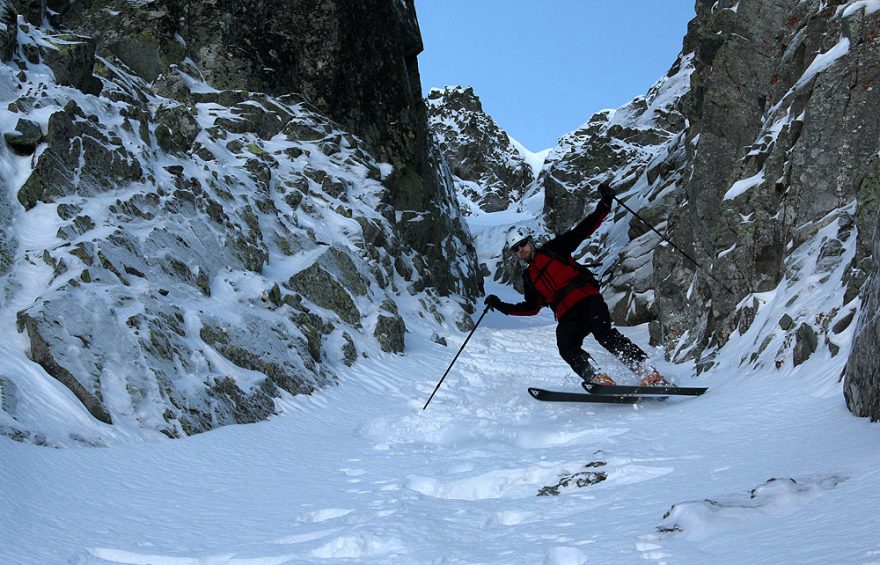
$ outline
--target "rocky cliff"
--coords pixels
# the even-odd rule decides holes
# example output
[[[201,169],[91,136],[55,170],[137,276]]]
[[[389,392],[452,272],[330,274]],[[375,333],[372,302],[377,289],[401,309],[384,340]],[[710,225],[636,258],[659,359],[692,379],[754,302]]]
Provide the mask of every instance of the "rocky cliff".
[[[814,355],[837,356],[859,303],[854,302],[869,265],[869,244],[877,206],[872,186],[880,131],[879,97],[873,86],[878,78],[877,14],[863,2],[697,2],[697,17],[691,24],[683,49],[694,54],[694,81],[683,105],[689,122],[687,137],[688,181],[669,220],[668,235],[691,252],[715,278],[695,270],[669,247],[657,249],[655,278],[660,318],[660,340],[675,359],[695,358],[700,368],[710,367],[717,352],[735,336],[740,345],[746,340],[750,352],[739,360],[745,365],[775,366],[798,365]],[[679,291],[684,287],[692,289],[687,296]]]
[[[523,152],[483,109],[480,101],[471,87],[446,87],[442,89],[432,89],[426,100],[430,129],[452,172],[463,209],[466,214],[478,209],[488,213],[507,209],[513,203],[519,202],[534,179],[535,173]]]
[[[664,193],[664,213],[648,212],[671,240],[697,260],[698,268],[670,245],[653,245],[651,261],[633,265],[649,274],[654,303],[645,314],[653,318],[652,337],[674,361],[694,360],[699,372],[724,363],[762,371],[828,360],[842,367],[847,351],[840,349],[856,336],[847,374],[847,399],[855,413],[877,417],[878,395],[876,352],[876,277],[865,286],[868,274],[876,271],[871,252],[878,212],[877,168],[880,133],[880,95],[875,87],[880,76],[877,5],[863,2],[799,2],[744,0],[737,2],[699,1],[683,46],[683,56],[693,66],[689,87],[675,105],[685,119],[683,134],[656,153],[650,169],[674,181]],[[864,309],[857,335],[853,321],[861,305]],[[624,240],[628,248],[638,241],[632,231]],[[615,311],[622,322],[632,311],[628,308]],[[633,255],[620,252],[622,267]],[[622,242],[606,247],[615,254]]]
[[[406,318],[442,333],[450,323],[466,329],[468,303],[481,292],[474,250],[456,203],[451,178],[428,135],[415,58],[421,46],[412,3],[394,0],[267,3],[261,2],[19,2],[1,4],[4,63],[0,67],[2,199],[0,203],[0,274],[2,278],[2,323],[11,337],[0,345],[8,362],[0,375],[0,434],[55,446],[73,440],[98,445],[113,437],[162,433],[173,438],[229,423],[258,421],[276,412],[276,399],[311,392],[338,380],[339,369],[363,356],[405,351]],[[48,437],[40,427],[45,418],[65,419],[52,429],[70,429],[69,437]]]

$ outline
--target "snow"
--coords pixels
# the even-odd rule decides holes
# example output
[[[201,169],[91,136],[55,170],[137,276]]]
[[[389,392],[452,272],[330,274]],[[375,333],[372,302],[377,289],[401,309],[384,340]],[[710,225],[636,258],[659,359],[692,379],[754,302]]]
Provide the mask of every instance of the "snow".
[[[381,179],[385,179],[391,175],[394,169],[393,165],[386,163],[378,163],[378,167],[380,171]]]
[[[748,191],[750,189],[763,183],[765,179],[763,169],[759,173],[751,177],[737,181],[731,187],[725,194],[723,200],[730,200],[734,199]]]
[[[846,412],[837,377],[843,359],[813,362],[808,371],[744,374],[731,368],[694,379],[688,366],[660,365],[682,385],[710,386],[705,396],[648,403],[634,407],[537,403],[525,392],[528,386],[575,390],[577,385],[555,353],[553,320],[546,312],[537,318],[513,319],[492,312],[484,320],[427,411],[420,408],[465,336],[453,337],[447,349],[424,339],[407,356],[377,357],[355,365],[336,388],[284,401],[285,415],[258,424],[232,426],[180,440],[122,445],[106,449],[47,449],[0,438],[0,487],[5,503],[0,509],[0,528],[6,533],[0,556],[3,563],[161,564],[232,563],[634,563],[647,559],[670,563],[843,563],[870,562],[880,549],[874,530],[880,468],[875,426]],[[592,486],[560,488],[560,496],[536,497],[538,490],[597,461],[607,479]],[[592,354],[624,381],[624,370],[588,339]],[[624,329],[645,347],[646,328]]]
[[[533,178],[537,178],[541,171],[549,153],[552,151],[552,148],[548,148],[538,152],[532,152],[521,143],[508,134],[508,138],[511,143],[522,156],[533,172]]]
[[[871,15],[880,9],[880,0],[855,0],[844,6],[838,7],[838,13],[843,9],[842,16],[843,18],[847,18],[851,16],[864,8],[865,12],[865,15]]]
[[[849,52],[850,44],[850,40],[847,36],[842,36],[836,45],[827,51],[816,56],[814,60],[792,88],[795,92],[800,89],[816,75],[832,66],[837,60],[844,56]]]

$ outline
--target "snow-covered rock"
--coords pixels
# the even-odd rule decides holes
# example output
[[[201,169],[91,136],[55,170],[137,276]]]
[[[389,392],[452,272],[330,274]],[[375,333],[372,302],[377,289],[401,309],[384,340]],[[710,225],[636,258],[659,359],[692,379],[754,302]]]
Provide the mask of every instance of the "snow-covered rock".
[[[480,290],[474,251],[455,201],[453,186],[422,124],[421,143],[397,144],[403,130],[381,137],[370,133],[383,129],[363,116],[344,125],[301,95],[215,89],[192,60],[146,59],[161,66],[156,76],[113,53],[128,54],[138,41],[122,33],[126,26],[96,34],[98,39],[59,35],[18,19],[22,29],[11,65],[0,65],[0,108],[2,198],[0,202],[0,326],[4,327],[0,433],[21,440],[54,445],[78,442],[97,446],[113,436],[143,438],[192,434],[227,424],[259,421],[277,412],[284,397],[315,392],[340,380],[340,371],[367,356],[404,352],[410,329],[404,319],[424,318],[414,330],[448,335],[449,328],[465,328],[468,303]],[[150,4],[122,2],[123,22],[144,14],[147,28],[159,21]],[[71,23],[81,22],[82,13],[71,7],[52,16]],[[56,68],[55,58],[67,54],[77,63]],[[115,20],[105,18],[88,20],[90,29]],[[77,45],[91,46],[80,62]],[[33,410],[36,398],[46,407],[43,413]],[[60,76],[77,68],[76,80]]]
[[[759,369],[799,363],[810,356],[836,355],[846,339],[846,324],[859,302],[854,300],[865,278],[864,263],[877,207],[868,196],[880,129],[880,97],[870,85],[877,77],[876,16],[865,3],[851,3],[828,9],[825,2],[802,2],[795,5],[782,1],[769,3],[727,2],[700,4],[685,41],[685,51],[695,53],[693,87],[684,105],[690,125],[687,134],[687,183],[669,220],[668,234],[700,262],[704,270],[697,270],[671,247],[659,247],[655,254],[657,304],[660,316],[657,337],[676,360],[695,359],[701,369],[711,367],[727,343],[737,343],[728,350],[751,350],[737,361]],[[794,321],[782,332],[776,323],[785,314]],[[808,347],[810,333],[817,335],[817,348]]]
[[[432,89],[426,99],[430,129],[453,174],[462,209],[468,215],[475,211],[494,212],[507,209],[511,204],[518,203],[537,174],[529,160],[530,155],[525,148],[510,138],[484,110],[479,99],[471,87],[448,86],[443,89]]]

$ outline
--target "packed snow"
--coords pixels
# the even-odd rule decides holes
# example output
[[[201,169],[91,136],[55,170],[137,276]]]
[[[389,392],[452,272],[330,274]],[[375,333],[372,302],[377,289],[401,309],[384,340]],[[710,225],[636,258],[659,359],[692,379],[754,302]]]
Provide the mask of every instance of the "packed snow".
[[[533,177],[537,178],[543,167],[544,163],[552,148],[548,148],[537,152],[533,152],[527,148],[520,142],[508,134],[508,138],[517,151],[522,155],[526,162],[530,167],[533,173]]]

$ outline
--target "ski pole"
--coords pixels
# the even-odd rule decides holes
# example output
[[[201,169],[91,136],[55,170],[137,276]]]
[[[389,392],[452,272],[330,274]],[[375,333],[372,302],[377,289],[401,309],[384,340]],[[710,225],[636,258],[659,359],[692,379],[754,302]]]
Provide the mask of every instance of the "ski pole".
[[[467,337],[456,355],[436,386],[423,408],[424,411],[440,387],[450,371],[452,367],[481,322],[490,309],[488,305],[487,305],[482,314]]]
[[[625,209],[647,226],[655,233],[691,262],[696,268],[703,271],[714,280],[731,295],[735,295],[734,291],[729,288],[726,284],[719,279],[711,272],[703,267],[690,255],[666,237],[620,199],[616,195],[612,195],[614,199]]]

